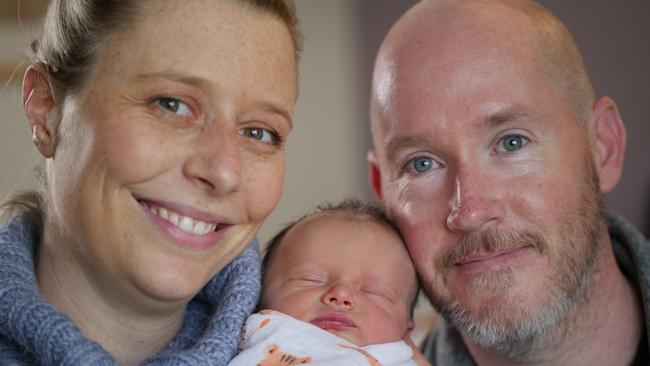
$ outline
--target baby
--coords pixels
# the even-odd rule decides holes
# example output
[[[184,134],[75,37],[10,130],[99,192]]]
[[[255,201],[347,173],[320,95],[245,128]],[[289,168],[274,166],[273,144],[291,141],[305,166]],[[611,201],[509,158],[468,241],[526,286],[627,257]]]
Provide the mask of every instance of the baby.
[[[240,354],[229,365],[416,365],[410,348],[403,340],[413,327],[412,316],[418,292],[418,284],[414,268],[397,230],[379,205],[353,200],[347,200],[338,205],[323,207],[288,225],[269,242],[263,264],[264,272],[261,308],[267,309],[251,316],[245,327]]]

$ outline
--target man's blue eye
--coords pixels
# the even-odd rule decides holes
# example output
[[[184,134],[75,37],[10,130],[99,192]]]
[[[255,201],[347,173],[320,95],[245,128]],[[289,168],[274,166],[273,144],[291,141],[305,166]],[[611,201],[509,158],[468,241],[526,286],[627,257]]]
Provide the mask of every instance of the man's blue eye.
[[[499,142],[498,150],[502,149],[506,151],[511,152],[519,149],[527,143],[528,139],[520,135],[509,135],[502,138]]]
[[[429,170],[433,167],[434,162],[432,158],[420,157],[422,158],[417,158],[412,161],[411,163],[412,167],[416,172],[420,173],[425,172]]]

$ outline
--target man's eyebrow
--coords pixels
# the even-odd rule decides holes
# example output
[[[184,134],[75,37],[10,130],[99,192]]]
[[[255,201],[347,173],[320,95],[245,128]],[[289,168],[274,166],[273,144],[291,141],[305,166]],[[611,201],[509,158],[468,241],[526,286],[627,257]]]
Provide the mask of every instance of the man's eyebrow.
[[[385,140],[386,146],[386,155],[390,157],[397,151],[403,149],[428,143],[429,138],[423,135],[417,134],[419,135],[401,135],[391,136]]]
[[[487,126],[492,128],[497,127],[505,123],[522,119],[528,117],[528,114],[524,112],[521,108],[513,107],[509,107],[487,117],[486,117],[484,121]]]

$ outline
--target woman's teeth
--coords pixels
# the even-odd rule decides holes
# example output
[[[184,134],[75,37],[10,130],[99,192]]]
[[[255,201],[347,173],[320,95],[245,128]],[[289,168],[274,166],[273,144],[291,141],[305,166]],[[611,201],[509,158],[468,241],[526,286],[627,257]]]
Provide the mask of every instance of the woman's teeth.
[[[208,223],[194,219],[190,217],[181,215],[175,212],[162,207],[158,207],[144,202],[140,202],[143,207],[150,212],[162,218],[176,226],[182,231],[196,235],[204,235],[214,231],[218,224]]]

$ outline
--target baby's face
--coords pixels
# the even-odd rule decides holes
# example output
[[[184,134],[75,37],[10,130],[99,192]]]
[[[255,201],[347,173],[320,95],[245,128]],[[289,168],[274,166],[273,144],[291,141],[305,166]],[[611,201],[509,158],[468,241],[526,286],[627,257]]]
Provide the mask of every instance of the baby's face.
[[[286,235],[274,254],[267,272],[262,302],[265,307],[283,312],[301,320],[309,322],[360,346],[402,340],[412,326],[408,314],[416,279],[414,270],[407,252],[398,236],[385,227],[369,220],[355,220],[332,215],[313,217],[294,226]]]

